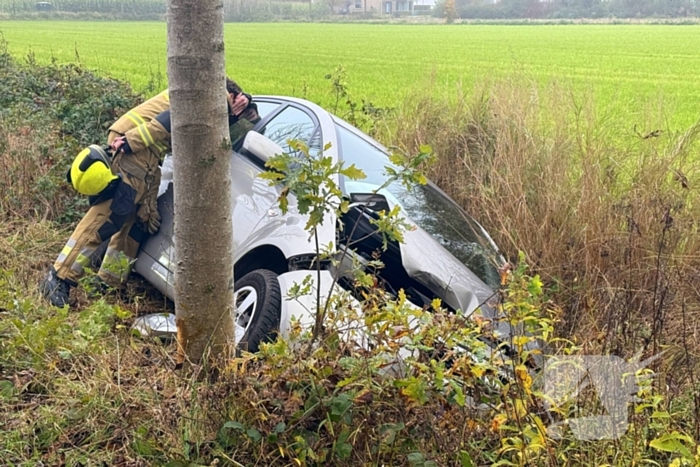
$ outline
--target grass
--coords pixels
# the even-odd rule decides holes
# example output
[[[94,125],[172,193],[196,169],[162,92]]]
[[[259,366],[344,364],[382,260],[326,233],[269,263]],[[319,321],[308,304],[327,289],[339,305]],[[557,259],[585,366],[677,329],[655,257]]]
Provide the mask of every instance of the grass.
[[[474,213],[494,237],[497,244],[513,258],[517,251],[523,251],[548,285],[554,286],[553,300],[563,306],[563,321],[558,331],[580,343],[588,355],[600,352],[628,356],[641,351],[653,354],[666,349],[669,366],[682,365],[686,369],[664,372],[665,383],[682,393],[681,387],[696,387],[700,337],[694,324],[700,319],[700,298],[694,278],[700,268],[700,245],[697,241],[699,210],[696,202],[700,181],[695,165],[700,144],[700,122],[678,132],[669,130],[655,112],[647,116],[648,127],[665,129],[658,132],[629,132],[621,125],[611,123],[606,112],[598,112],[594,95],[577,95],[569,89],[553,86],[541,91],[532,83],[516,78],[487,87],[482,85],[457,97],[457,105],[419,95],[407,100],[395,111],[391,131],[379,137],[388,138],[409,154],[416,151],[421,144],[431,144],[439,159],[427,169],[429,177],[461,204]]]
[[[227,69],[249,92],[301,96],[328,106],[331,102],[325,75],[339,64],[345,65],[354,96],[370,100],[376,105],[392,107],[402,100],[408,90],[424,89],[430,96],[438,92],[453,94],[458,86],[469,87],[485,78],[498,79],[517,73],[535,79],[543,88],[553,80],[582,94],[590,89],[594,91],[600,104],[616,109],[627,118],[638,119],[659,101],[663,101],[668,121],[676,128],[687,127],[699,117],[700,91],[696,84],[700,66],[700,26],[636,25],[613,25],[531,26],[481,25],[465,26],[267,23],[263,24],[226,24]],[[4,21],[0,26],[14,56],[24,56],[31,52],[39,63],[48,63],[53,56],[61,63],[78,59],[90,69],[131,83],[135,89],[154,93],[166,84],[166,24],[154,22],[91,22],[46,21],[30,22]],[[638,122],[629,120],[629,128]]]
[[[221,372],[194,379],[173,370],[174,347],[135,338],[127,330],[136,315],[168,308],[134,280],[125,294],[94,300],[78,290],[76,307],[70,312],[51,309],[39,298],[35,285],[64,242],[71,222],[82,210],[61,179],[74,150],[101,136],[100,125],[131,105],[129,90],[70,67],[15,69],[5,63],[0,49],[0,168],[1,206],[0,245],[0,464],[5,465],[260,465],[490,465],[501,460],[506,465],[699,465],[696,440],[700,438],[700,332],[700,292],[696,287],[700,261],[698,234],[700,179],[693,166],[700,147],[700,126],[669,124],[668,97],[652,105],[623,106],[596,87],[591,91],[524,78],[524,73],[509,74],[505,80],[476,78],[477,86],[456,90],[436,74],[424,81],[427,92],[417,87],[391,96],[395,110],[371,123],[377,137],[414,155],[420,144],[432,144],[438,162],[428,169],[430,177],[481,220],[511,259],[521,249],[541,277],[525,277],[516,266],[506,305],[542,327],[556,324],[553,347],[558,337],[571,338],[585,354],[607,353],[627,357],[641,351],[645,357],[667,350],[653,368],[658,375],[630,416],[631,429],[618,441],[580,442],[569,435],[557,441],[539,433],[542,398],[529,391],[527,378],[501,389],[486,416],[461,406],[445,378],[466,377],[479,389],[473,362],[447,369],[441,352],[432,354],[443,367],[416,361],[409,378],[381,379],[383,360],[352,353],[331,338],[309,360],[280,341],[256,357],[236,360]],[[398,308],[374,323],[389,348],[397,350],[405,317]],[[428,345],[456,332],[450,319],[437,320],[411,337]],[[562,417],[586,415],[596,402],[567,406]],[[320,78],[312,93],[328,100],[330,84]],[[349,66],[352,95],[364,97]],[[266,81],[249,76],[250,88]],[[68,206],[75,213],[61,220]]]

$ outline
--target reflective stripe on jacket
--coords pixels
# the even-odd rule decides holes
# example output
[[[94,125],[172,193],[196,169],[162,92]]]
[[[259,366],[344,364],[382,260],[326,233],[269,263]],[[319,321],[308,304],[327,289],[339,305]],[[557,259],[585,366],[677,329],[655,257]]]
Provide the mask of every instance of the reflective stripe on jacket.
[[[171,149],[170,131],[169,100],[168,90],[165,90],[131,110],[118,119],[109,129],[109,130],[125,136],[132,152],[138,152],[147,148],[158,154],[162,154]]]
[[[147,149],[160,157],[171,149],[171,134],[170,107],[168,90],[165,90],[123,115],[108,129],[126,137],[129,150],[134,153]],[[252,97],[246,94],[250,102],[249,106],[237,117],[229,116],[229,126],[232,127],[239,122],[249,129],[260,120],[256,105],[252,101]]]

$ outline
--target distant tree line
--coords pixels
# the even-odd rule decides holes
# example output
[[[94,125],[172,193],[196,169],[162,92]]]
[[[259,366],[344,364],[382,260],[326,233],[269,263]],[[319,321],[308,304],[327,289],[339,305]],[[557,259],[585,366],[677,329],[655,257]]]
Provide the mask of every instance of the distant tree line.
[[[457,13],[461,18],[470,19],[506,19],[529,18],[553,19],[580,18],[599,18],[686,17],[695,17],[700,16],[700,0],[502,0],[494,2],[493,0],[455,0]],[[437,15],[443,13],[447,4],[450,0],[445,0],[438,4]]]
[[[39,14],[50,17],[75,17],[79,19],[90,19],[94,18],[119,19],[163,20],[166,13],[166,0],[0,0],[0,13],[5,13],[15,17],[28,17]],[[333,12],[333,6],[343,0],[224,0],[225,20],[230,22],[295,20],[312,21],[329,17]]]
[[[439,0],[434,12],[435,16],[452,20],[459,18],[472,19],[514,19],[525,18],[548,19],[601,18],[640,18],[655,17],[659,18],[700,17],[700,0]],[[166,11],[166,0],[0,0],[0,12],[19,17],[40,13],[46,15],[66,14],[83,15],[87,18],[96,17],[138,19],[146,20],[163,19]],[[280,20],[305,21],[323,20],[337,13],[338,7],[350,4],[351,0],[224,0],[225,20],[233,22],[242,21],[276,21]]]

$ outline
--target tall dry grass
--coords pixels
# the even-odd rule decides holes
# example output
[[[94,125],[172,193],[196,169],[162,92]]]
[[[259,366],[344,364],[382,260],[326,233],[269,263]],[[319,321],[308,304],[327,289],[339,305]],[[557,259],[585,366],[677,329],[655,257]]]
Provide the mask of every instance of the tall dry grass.
[[[404,387],[373,375],[366,353],[356,360],[334,341],[307,359],[279,342],[264,355],[236,360],[225,370],[199,378],[172,371],[174,346],[132,336],[128,329],[137,315],[166,309],[143,294],[128,290],[126,303],[113,295],[101,301],[80,295],[73,311],[52,309],[40,300],[35,285],[67,235],[51,222],[75,205],[61,178],[76,148],[91,141],[74,130],[103,124],[92,111],[75,115],[84,98],[62,106],[52,127],[34,119],[18,125],[21,108],[0,119],[0,368],[0,465],[368,465],[455,465],[463,449],[460,465],[485,464],[518,457],[504,452],[507,440],[542,438],[533,431],[525,437],[522,421],[507,430],[498,428],[505,422],[446,399],[444,373],[427,366]],[[554,86],[543,94],[537,87],[520,82],[489,85],[445,101],[415,98],[398,110],[390,123],[407,150],[429,142],[440,156],[430,175],[480,219],[510,256],[521,250],[557,290],[555,299],[566,306],[566,334],[579,337],[589,352],[609,350],[626,354],[672,347],[661,369],[670,396],[686,392],[680,404],[668,397],[669,425],[662,430],[650,426],[651,410],[635,415],[629,436],[620,441],[591,444],[568,439],[524,456],[521,465],[626,465],[643,460],[661,463],[667,454],[653,452],[648,441],[674,430],[690,432],[700,403],[693,404],[697,342],[690,323],[697,321],[697,295],[692,286],[697,267],[694,197],[698,179],[691,172],[697,133],[650,135],[657,117],[651,114],[639,136],[613,118],[598,114],[592,102],[580,106],[572,95]],[[507,384],[503,404],[493,408],[517,420],[516,400],[524,400]],[[424,404],[415,404],[426,379],[432,381]],[[394,339],[402,339],[401,326],[385,327]],[[26,89],[0,79],[9,91]],[[449,335],[435,328],[427,337]],[[103,102],[99,93],[92,104]]]
[[[387,122],[385,138],[406,151],[416,151],[420,144],[431,144],[438,161],[427,169],[431,178],[471,213],[488,229],[507,256],[514,258],[519,250],[555,290],[553,300],[564,306],[562,333],[580,343],[586,353],[607,352],[627,356],[668,351],[660,369],[671,395],[686,392],[694,401],[695,418],[700,419],[697,370],[700,347],[700,238],[697,231],[700,220],[700,173],[695,169],[700,161],[700,122],[685,130],[667,127],[663,105],[651,103],[633,115],[621,115],[597,104],[591,92],[582,96],[554,83],[543,87],[518,76],[510,81],[485,83],[470,92],[459,91],[440,100],[420,94],[410,95]]]
[[[56,146],[60,143],[53,130],[38,129],[27,126],[14,126],[11,120],[0,119],[0,207],[3,213],[1,217],[5,219],[15,218],[54,219],[59,218],[70,206],[73,193],[69,193],[64,183],[65,161],[54,158]]]

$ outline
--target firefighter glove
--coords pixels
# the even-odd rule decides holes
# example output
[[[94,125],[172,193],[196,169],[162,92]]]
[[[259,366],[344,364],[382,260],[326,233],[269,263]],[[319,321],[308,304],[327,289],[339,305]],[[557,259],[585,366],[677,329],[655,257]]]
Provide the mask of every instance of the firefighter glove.
[[[160,170],[156,170],[155,173],[145,175],[146,192],[139,209],[137,215],[143,226],[143,230],[145,230],[152,234],[156,233],[159,229],[161,222],[161,218],[158,210],[157,201],[158,191],[161,175]]]
[[[155,202],[147,202],[141,206],[137,212],[138,219],[142,225],[144,230],[148,231],[151,235],[157,233],[161,224],[161,217],[157,210],[157,206]]]

